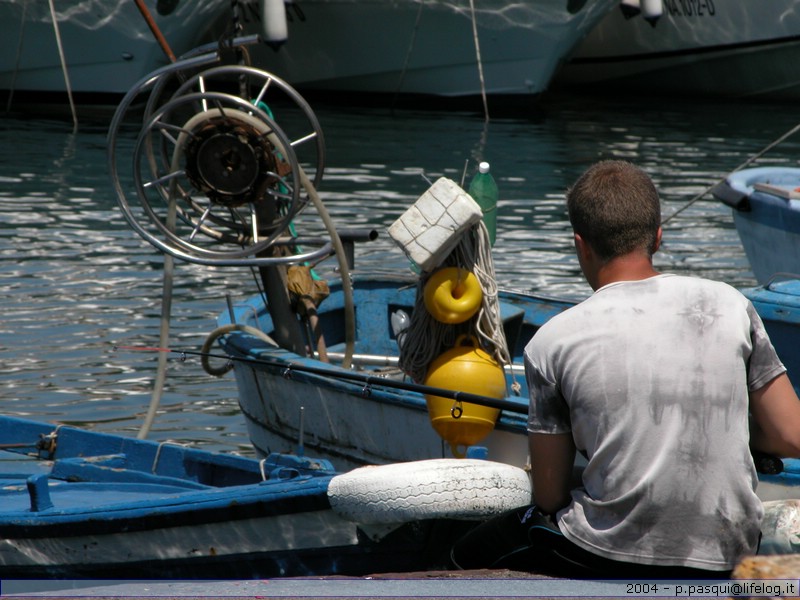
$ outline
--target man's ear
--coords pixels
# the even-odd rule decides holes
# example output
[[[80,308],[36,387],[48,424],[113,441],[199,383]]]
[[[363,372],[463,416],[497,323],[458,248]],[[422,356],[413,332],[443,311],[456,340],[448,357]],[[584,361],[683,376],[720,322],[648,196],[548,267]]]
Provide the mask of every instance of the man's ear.
[[[573,237],[574,239],[574,243],[578,256],[582,261],[588,258],[591,252],[591,249],[587,242],[577,233],[574,233]]]
[[[662,227],[659,226],[658,231],[657,229],[656,239],[651,252],[651,255],[656,253],[660,247],[662,240],[662,236],[663,232]]]
[[[597,259],[594,250],[586,240],[582,238],[579,234],[575,233],[573,237],[578,260],[582,273],[593,290],[598,288],[597,275],[598,269],[601,264]]]

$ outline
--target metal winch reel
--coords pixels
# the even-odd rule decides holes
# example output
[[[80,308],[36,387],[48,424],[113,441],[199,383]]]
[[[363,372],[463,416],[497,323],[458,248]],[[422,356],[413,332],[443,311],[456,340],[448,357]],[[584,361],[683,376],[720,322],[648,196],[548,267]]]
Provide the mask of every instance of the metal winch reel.
[[[219,56],[213,52],[178,61],[144,79],[126,95],[113,118],[109,138],[109,167],[120,206],[131,227],[158,249],[184,261],[216,266],[281,264],[319,259],[331,253],[331,243],[300,240],[290,234],[292,221],[310,202],[310,197],[321,180],[324,167],[324,137],[314,113],[300,95],[284,81],[264,71],[241,65],[218,65]],[[130,172],[123,172],[120,157],[124,147],[120,133],[144,103],[141,127],[131,150]],[[299,245],[313,250],[298,253]],[[281,116],[281,127],[272,112]]]

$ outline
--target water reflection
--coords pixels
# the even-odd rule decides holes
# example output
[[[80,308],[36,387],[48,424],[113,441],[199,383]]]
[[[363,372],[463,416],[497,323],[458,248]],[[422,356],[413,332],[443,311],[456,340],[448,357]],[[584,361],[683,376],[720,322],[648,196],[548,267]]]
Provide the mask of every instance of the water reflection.
[[[646,102],[623,99],[553,97],[526,118],[494,118],[487,127],[479,113],[395,111],[382,107],[351,109],[323,105],[317,110],[328,144],[328,165],[320,192],[337,223],[379,229],[382,237],[358,249],[357,269],[408,269],[408,262],[384,231],[440,175],[461,182],[466,162],[470,178],[478,160],[489,160],[501,191],[495,261],[499,280],[508,287],[578,297],[589,294],[574,257],[564,203],[564,190],[592,161],[615,156],[636,161],[652,174],[662,194],[664,216],[672,215],[725,175],[795,125],[790,112],[763,105]],[[0,294],[5,299],[0,319],[0,356],[5,413],[91,425],[96,429],[136,434],[149,401],[157,354],[122,350],[116,346],[153,345],[158,339],[161,286],[161,258],[131,232],[117,208],[106,169],[105,125],[85,125],[73,136],[69,122],[7,118],[3,122],[0,150]],[[206,375],[197,361],[175,359],[171,360],[162,414],[157,418],[151,438],[187,440],[215,449],[249,452],[232,376],[217,380]],[[656,262],[661,268],[725,280],[737,286],[754,284],[728,209],[704,196],[666,224],[664,244]],[[217,269],[178,264],[171,335],[174,348],[198,349],[229,292],[236,298],[254,293],[253,277],[246,269]],[[798,143],[792,138],[761,159],[760,164],[795,164]],[[311,209],[298,219],[303,230],[323,232]],[[333,261],[319,267],[323,275],[332,276]]]

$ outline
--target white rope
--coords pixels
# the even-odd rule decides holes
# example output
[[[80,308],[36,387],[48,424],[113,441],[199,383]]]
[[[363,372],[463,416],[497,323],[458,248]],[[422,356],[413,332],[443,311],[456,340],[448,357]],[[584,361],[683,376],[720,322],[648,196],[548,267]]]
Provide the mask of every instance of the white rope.
[[[473,36],[476,54],[476,58],[481,88],[481,93],[484,107],[485,121],[489,122],[489,117],[487,97],[482,64],[477,27],[477,22],[476,18],[474,0],[470,0],[470,5],[472,21]]]
[[[511,361],[503,328],[500,313],[500,305],[493,261],[491,254],[491,244],[487,228],[481,220],[475,230],[478,237],[478,242],[474,249],[479,253],[474,262],[475,274],[481,284],[483,296],[482,306],[479,312],[476,327],[479,339],[483,341],[487,347],[494,348],[495,359],[502,365],[509,365]],[[464,249],[472,249],[466,245]]]
[[[73,99],[70,81],[65,57],[63,49],[57,17],[54,5],[54,0],[49,0],[50,11],[53,23],[54,31],[59,53],[62,69],[64,76],[66,89],[72,114],[74,129],[77,131],[78,123],[75,105]]]
[[[424,304],[424,288],[431,274],[424,275],[419,279],[415,306],[400,352],[399,366],[413,381],[423,382],[431,362],[445,350],[454,346],[458,336],[465,334],[474,336],[482,349],[490,354],[502,366],[511,365],[511,360],[500,314],[500,305],[488,231],[481,220],[477,225],[464,234],[459,243],[443,262],[441,266],[457,266],[473,272],[480,283],[483,295],[481,307],[475,316],[463,324],[455,325],[438,322],[427,310]],[[512,371],[513,389],[518,387]]]
[[[415,382],[420,383],[424,382],[428,367],[445,348],[454,347],[456,335],[460,328],[442,323],[433,318],[424,305],[423,292],[428,278],[424,277],[419,280],[415,304],[399,355],[399,367]]]

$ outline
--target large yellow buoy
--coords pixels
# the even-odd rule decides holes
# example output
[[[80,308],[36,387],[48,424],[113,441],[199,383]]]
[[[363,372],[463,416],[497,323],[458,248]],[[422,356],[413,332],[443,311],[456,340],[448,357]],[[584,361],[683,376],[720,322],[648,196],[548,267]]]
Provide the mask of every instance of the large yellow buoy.
[[[457,339],[456,346],[437,357],[430,365],[424,383],[430,386],[487,396],[498,399],[504,398],[506,394],[506,385],[503,367],[487,353],[479,348],[474,337],[463,335]],[[473,445],[484,439],[493,430],[500,410],[468,402],[461,403],[462,412],[457,418],[450,412],[454,405],[454,400],[432,395],[425,395],[432,426],[441,438],[449,443],[454,456],[464,457],[466,447]]]
[[[480,283],[473,273],[465,269],[457,267],[445,267],[432,274],[426,283],[423,292],[423,298],[426,309],[437,321],[448,324],[456,324],[464,322],[473,316],[480,308],[483,296]]]

